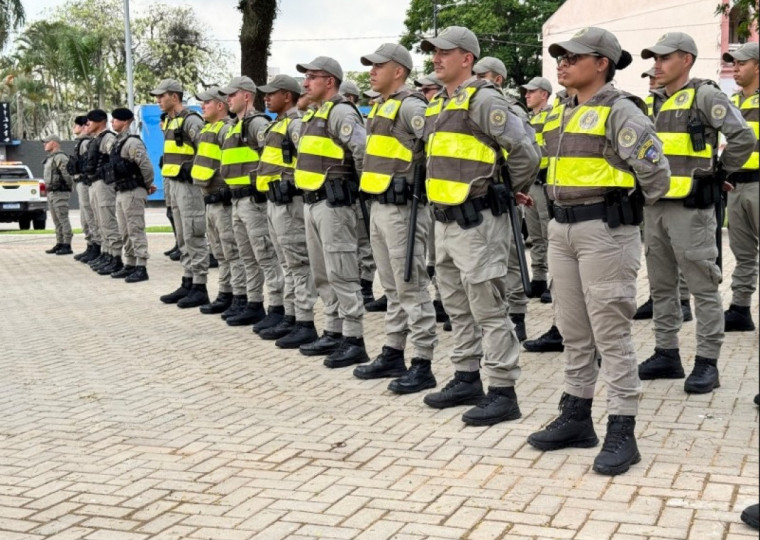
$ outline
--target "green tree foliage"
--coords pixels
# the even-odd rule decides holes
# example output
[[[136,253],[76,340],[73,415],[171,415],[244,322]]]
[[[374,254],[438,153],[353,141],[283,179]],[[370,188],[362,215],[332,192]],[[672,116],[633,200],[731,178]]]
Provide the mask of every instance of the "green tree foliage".
[[[25,21],[25,12],[22,4],[20,0],[0,0],[0,47],[4,47],[7,43],[9,38],[10,32],[17,29],[23,25]]]
[[[725,3],[721,3],[716,6],[716,14],[721,14],[735,18],[738,22],[737,28],[739,37],[743,40],[749,37],[753,28],[756,30],[760,27],[760,10],[758,10],[758,5],[757,0],[735,0]]]
[[[406,47],[418,46],[422,38],[433,36],[433,5],[444,6],[438,8],[437,25],[439,30],[451,25],[464,26],[473,31],[478,37],[481,49],[481,56],[494,56],[500,58],[507,66],[509,86],[517,87],[525,83],[533,77],[541,74],[542,56],[541,42],[542,26],[565,0],[471,0],[454,4],[445,1],[411,0],[405,21],[407,32],[402,37],[402,42]]]

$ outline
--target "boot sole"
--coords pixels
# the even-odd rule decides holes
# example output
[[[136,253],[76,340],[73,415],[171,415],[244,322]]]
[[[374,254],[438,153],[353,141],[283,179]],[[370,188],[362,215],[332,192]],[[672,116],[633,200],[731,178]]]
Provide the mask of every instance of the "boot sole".
[[[308,357],[319,356],[324,356],[334,353],[338,348],[338,344],[333,348],[324,350],[314,351],[304,350],[299,347],[299,352],[303,355]]]
[[[643,374],[639,373],[640,380],[649,380],[666,379],[670,380],[683,379],[685,378],[685,372],[681,372],[680,374]]]
[[[125,278],[125,282],[128,283],[137,283],[150,280],[148,279],[150,278],[146,276],[146,277],[138,279],[133,279],[131,280],[127,278]]]
[[[437,386],[437,382],[434,378],[426,381],[422,384],[415,387],[405,388],[391,388],[392,382],[388,385],[388,390],[395,394],[402,395],[417,393],[424,390],[434,388]]]
[[[220,314],[224,312],[229,306],[226,307],[222,309],[218,308],[213,308],[204,310],[202,305],[200,309],[199,308],[200,313],[205,314]]]
[[[641,461],[641,457],[639,452],[637,451],[633,458],[629,461],[614,467],[598,466],[595,463],[592,467],[594,471],[600,474],[612,476],[617,475],[624,473],[628,471],[631,465],[635,465]]]
[[[684,385],[684,390],[686,393],[699,394],[704,394],[711,393],[715,389],[720,388],[720,381],[718,380],[715,384],[709,387],[704,387],[690,386]]]
[[[748,327],[730,327],[726,326],[724,329],[724,332],[752,332],[756,330],[756,326]]]
[[[279,333],[275,335],[270,334],[266,332],[263,336],[261,333],[257,334],[262,340],[271,341],[275,341],[283,337],[287,336],[290,332],[285,332],[287,333]]]
[[[464,424],[471,426],[488,426],[497,424],[502,422],[514,420],[521,418],[521,413],[518,409],[516,412],[512,411],[506,414],[493,418],[472,418],[474,419],[466,418],[463,414],[462,420]]]
[[[745,510],[741,514],[741,520],[746,524],[751,527],[755,529],[760,529],[760,520],[756,519]]]
[[[543,451],[549,451],[558,450],[566,448],[589,448],[596,447],[599,443],[598,437],[589,438],[568,443],[552,443],[535,440],[530,435],[526,441],[533,447]]]
[[[365,356],[356,360],[342,361],[330,361],[329,359],[325,359],[323,363],[324,366],[331,369],[341,368],[348,367],[358,364],[362,364],[370,361],[369,357]]]
[[[301,346],[310,343],[314,341],[314,339],[310,339],[310,340],[303,343],[298,342],[282,344],[274,343],[279,348],[285,350],[291,350],[300,349]],[[302,352],[300,352],[305,356],[311,356]]]
[[[353,373],[354,377],[364,380],[369,380],[385,378],[397,378],[402,376],[406,373],[407,369],[399,370],[387,370],[379,372],[363,374],[360,374],[356,372]]]
[[[422,400],[425,404],[432,408],[439,409],[443,409],[450,408],[458,406],[467,405],[475,405],[486,396],[484,393],[477,396],[473,396],[459,399],[454,402],[441,403],[429,402],[427,396]]]
[[[179,302],[177,303],[177,307],[181,309],[195,308],[206,304],[209,301],[205,301],[195,302],[187,304],[182,304]]]
[[[160,298],[160,301],[166,304],[175,304],[179,302],[184,296],[183,297],[171,298]]]
[[[553,352],[564,352],[564,346],[560,347],[533,348],[530,348],[523,343],[523,348],[528,352],[538,353]]]
[[[252,324],[255,324],[256,321],[252,319],[240,320],[232,320],[228,317],[226,320],[227,325],[232,326],[248,326]]]

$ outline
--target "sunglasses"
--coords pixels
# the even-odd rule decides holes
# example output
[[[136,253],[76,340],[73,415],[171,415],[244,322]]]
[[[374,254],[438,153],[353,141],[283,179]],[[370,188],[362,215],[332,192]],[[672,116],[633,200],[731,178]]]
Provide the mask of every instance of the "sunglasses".
[[[594,57],[598,58],[602,56],[596,53],[584,54],[566,53],[557,57],[556,58],[557,64],[560,65],[564,63],[571,66],[577,64],[578,60],[584,57]]]

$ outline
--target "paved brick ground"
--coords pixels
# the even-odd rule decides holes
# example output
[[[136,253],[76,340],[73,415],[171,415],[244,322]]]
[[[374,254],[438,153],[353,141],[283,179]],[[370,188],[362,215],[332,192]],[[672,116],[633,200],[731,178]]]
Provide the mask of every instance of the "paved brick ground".
[[[758,499],[758,408],[751,402],[758,389],[758,333],[728,334],[721,361],[722,388],[709,395],[684,395],[681,381],[647,381],[636,432],[643,460],[627,474],[612,478],[595,474],[590,467],[598,449],[539,452],[525,444],[526,436],[554,417],[561,390],[562,367],[560,354],[522,354],[523,374],[517,387],[523,419],[489,428],[465,428],[459,418],[464,409],[437,411],[423,406],[420,395],[397,397],[385,390],[388,381],[359,381],[347,370],[330,371],[319,360],[281,351],[255,337],[248,328],[229,328],[216,317],[161,304],[157,298],[179,284],[180,267],[159,254],[172,243],[169,235],[150,235],[150,282],[132,285],[97,276],[73,259],[44,255],[52,237],[1,235],[0,250],[0,538],[132,539],[151,538],[237,539],[242,538],[465,538],[692,539],[758,538],[739,518],[741,510]],[[551,307],[536,302],[530,305],[529,332],[534,337],[549,328]],[[442,334],[436,373],[441,384],[450,378],[451,334]],[[651,324],[641,321],[634,328],[639,358],[644,359],[653,349]],[[367,343],[372,355],[382,346],[382,314],[369,314]],[[686,324],[681,336],[687,371],[693,363],[694,323]],[[605,432],[604,386],[600,383],[594,415],[600,435]],[[642,270],[639,299],[647,294]],[[728,253],[726,277],[734,263]]]

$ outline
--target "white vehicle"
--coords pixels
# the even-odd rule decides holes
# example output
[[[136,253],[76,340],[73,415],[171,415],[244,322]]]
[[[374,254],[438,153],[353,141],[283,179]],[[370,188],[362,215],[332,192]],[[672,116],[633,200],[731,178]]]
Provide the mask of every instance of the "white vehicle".
[[[34,179],[30,169],[21,162],[0,162],[0,222],[18,222],[20,230],[28,230],[33,223],[35,231],[44,229],[47,217],[47,206],[46,187],[42,180]]]

